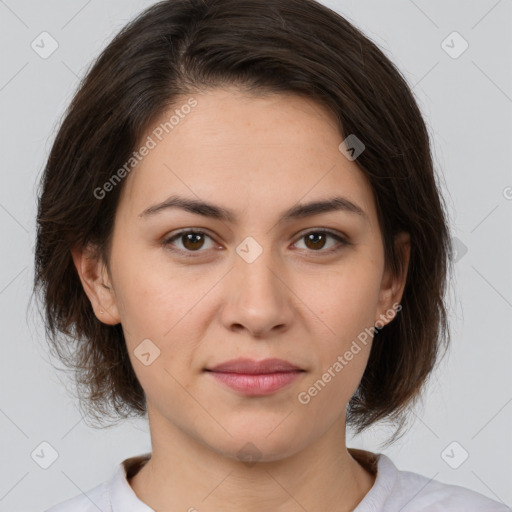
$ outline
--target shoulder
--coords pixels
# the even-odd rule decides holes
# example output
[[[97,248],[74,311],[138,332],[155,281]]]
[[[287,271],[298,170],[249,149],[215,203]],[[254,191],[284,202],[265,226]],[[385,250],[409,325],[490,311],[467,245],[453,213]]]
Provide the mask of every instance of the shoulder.
[[[48,509],[43,512],[98,512],[99,509],[103,512],[111,512],[111,509],[108,496],[108,487],[106,482],[105,482],[98,485],[85,493],[80,494],[56,505]]]
[[[395,472],[394,484],[388,498],[389,503],[401,507],[402,512],[468,512],[512,512],[511,508],[504,504],[489,498],[477,492],[461,486],[444,483],[413,472],[398,470],[388,457],[381,460],[387,464],[382,464],[389,473]],[[384,457],[380,453],[380,458]]]
[[[139,500],[128,483],[128,479],[136,473],[140,468],[150,457],[150,453],[139,455],[123,460],[112,473],[110,479],[107,480],[86,492],[75,496],[44,511],[45,512],[112,512],[112,509],[133,512],[138,511],[148,511],[152,510]]]

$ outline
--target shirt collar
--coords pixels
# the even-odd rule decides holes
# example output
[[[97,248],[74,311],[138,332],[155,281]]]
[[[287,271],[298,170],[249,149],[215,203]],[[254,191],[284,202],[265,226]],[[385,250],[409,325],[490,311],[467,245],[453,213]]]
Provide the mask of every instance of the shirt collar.
[[[399,471],[390,458],[381,453],[377,454],[363,450],[349,448],[348,450],[355,459],[371,472],[376,475],[376,479],[372,487],[353,511],[356,512],[367,512],[379,510],[384,510],[387,501],[393,494],[398,481]]]
[[[110,504],[111,502],[112,512],[125,512],[128,510],[131,512],[154,512],[154,510],[140,500],[135,493],[127,480],[136,473],[144,463],[149,460],[151,453],[145,454],[129,458],[120,463],[116,471],[112,477],[108,485]]]

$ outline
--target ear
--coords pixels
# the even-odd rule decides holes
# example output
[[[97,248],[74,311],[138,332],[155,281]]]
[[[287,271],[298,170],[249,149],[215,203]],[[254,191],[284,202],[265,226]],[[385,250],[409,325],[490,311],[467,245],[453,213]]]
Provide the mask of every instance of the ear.
[[[109,325],[115,325],[120,323],[120,318],[111,281],[106,265],[101,256],[97,247],[90,244],[83,248],[73,248],[71,251],[73,260],[85,292],[90,301],[97,318],[102,322]]]
[[[387,262],[383,275],[379,297],[378,309],[379,317],[375,319],[376,326],[380,328],[392,321],[397,312],[401,309],[400,303],[403,293],[405,287],[410,258],[410,235],[406,232],[400,232],[395,237],[395,253],[402,259],[402,267],[398,275],[392,271],[389,264]]]

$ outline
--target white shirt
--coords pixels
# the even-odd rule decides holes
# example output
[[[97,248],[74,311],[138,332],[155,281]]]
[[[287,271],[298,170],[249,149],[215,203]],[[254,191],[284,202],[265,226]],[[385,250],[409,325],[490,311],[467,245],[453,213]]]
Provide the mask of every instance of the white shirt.
[[[349,447],[350,454],[359,461],[372,472],[376,472],[376,479],[373,486],[353,512],[512,512],[511,508],[476,492],[460,486],[445,484],[416,473],[399,470],[387,456]],[[95,487],[86,493],[77,496],[52,507],[44,512],[155,512],[139,499],[127,480],[140,469],[140,465],[149,459],[150,453],[128,458],[121,462],[109,480]]]

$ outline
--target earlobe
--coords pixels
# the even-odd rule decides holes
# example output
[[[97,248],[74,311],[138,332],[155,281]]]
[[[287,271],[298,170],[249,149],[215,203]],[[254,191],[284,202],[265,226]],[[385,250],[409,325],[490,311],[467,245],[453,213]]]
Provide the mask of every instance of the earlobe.
[[[382,279],[379,300],[379,317],[375,319],[375,324],[381,327],[392,321],[394,317],[401,308],[400,301],[401,301],[407,278],[410,256],[410,235],[406,232],[400,232],[395,237],[395,253],[401,262],[399,274],[394,273],[390,265],[386,265]]]
[[[82,284],[84,290],[90,301],[96,316],[101,322],[110,325],[115,325],[120,323],[119,311],[116,303],[114,291],[111,282],[105,263],[101,257],[98,250],[95,246],[89,245],[84,248],[73,248],[71,252],[74,264]]]

